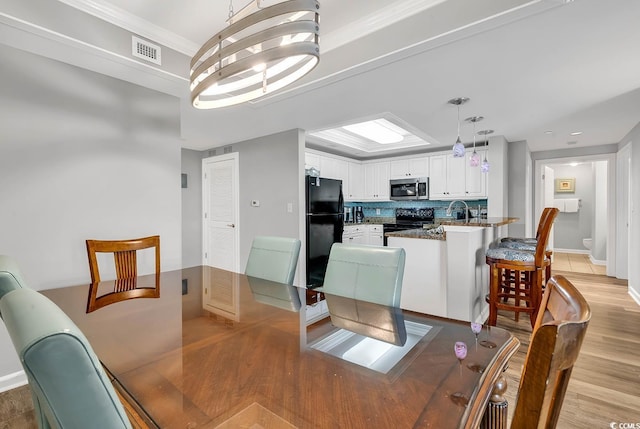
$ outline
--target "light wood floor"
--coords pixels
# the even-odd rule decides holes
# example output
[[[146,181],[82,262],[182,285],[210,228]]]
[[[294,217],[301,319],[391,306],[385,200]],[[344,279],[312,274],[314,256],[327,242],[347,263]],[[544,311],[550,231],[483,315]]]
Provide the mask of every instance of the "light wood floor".
[[[564,275],[579,289],[589,303],[592,311],[592,316],[580,354],[574,368],[557,428],[608,428],[612,422],[623,423],[640,423],[640,307],[627,293],[627,282],[605,276],[558,270],[554,260],[554,274]],[[520,350],[512,359],[506,373],[508,382],[509,420],[513,412],[522,367],[529,343],[531,328],[528,317],[521,317],[518,323],[513,322],[513,313],[499,312],[498,325],[512,331],[521,341]]]
[[[606,275],[606,266],[602,265],[596,265],[591,262],[588,254],[582,254],[562,253],[554,252],[553,257],[553,267],[557,270],[591,274]]]

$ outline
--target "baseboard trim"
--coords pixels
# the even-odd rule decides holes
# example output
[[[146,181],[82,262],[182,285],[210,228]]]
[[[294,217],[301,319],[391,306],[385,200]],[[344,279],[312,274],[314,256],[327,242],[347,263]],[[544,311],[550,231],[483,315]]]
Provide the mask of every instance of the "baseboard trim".
[[[25,372],[22,370],[17,372],[0,377],[0,393],[28,384],[28,381]]]
[[[578,249],[569,249],[555,248],[554,247],[553,252],[563,253],[578,254],[590,254],[590,251],[585,249],[586,250]]]
[[[592,264],[597,265],[607,266],[606,265],[606,261],[598,260],[592,257],[594,256],[590,255],[589,254],[589,258]]]
[[[628,292],[629,294],[640,307],[640,292],[637,291],[631,287],[628,287]]]

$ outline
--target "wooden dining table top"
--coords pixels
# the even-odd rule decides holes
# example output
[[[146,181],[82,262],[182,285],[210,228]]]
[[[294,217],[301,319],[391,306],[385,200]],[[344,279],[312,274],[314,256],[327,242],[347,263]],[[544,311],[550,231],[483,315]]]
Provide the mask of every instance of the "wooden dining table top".
[[[233,428],[238,427],[301,428],[470,428],[478,426],[495,382],[518,347],[519,341],[508,331],[494,327],[484,328],[477,339],[468,323],[403,311],[404,319],[430,326],[430,331],[387,373],[378,372],[314,349],[308,345],[336,329],[327,318],[306,327],[305,305],[298,311],[286,303],[286,294],[270,300],[253,292],[247,276],[211,267],[200,266],[162,273],[157,288],[154,275],[138,277],[135,289],[156,289],[155,293],[119,291],[113,296],[113,282],[103,282],[98,285],[81,285],[41,291],[65,311],[84,333],[117,387],[145,413],[151,424],[161,428]],[[454,355],[454,344],[458,341],[465,342],[469,351],[462,363]],[[101,296],[110,302],[101,306],[91,306],[89,301]],[[476,340],[493,342],[494,348],[479,346]]]

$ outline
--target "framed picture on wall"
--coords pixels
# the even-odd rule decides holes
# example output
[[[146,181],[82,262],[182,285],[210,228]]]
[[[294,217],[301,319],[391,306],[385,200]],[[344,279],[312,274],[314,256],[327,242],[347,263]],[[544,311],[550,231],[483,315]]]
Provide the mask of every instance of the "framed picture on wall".
[[[575,178],[563,178],[561,179],[555,179],[555,193],[575,193]]]

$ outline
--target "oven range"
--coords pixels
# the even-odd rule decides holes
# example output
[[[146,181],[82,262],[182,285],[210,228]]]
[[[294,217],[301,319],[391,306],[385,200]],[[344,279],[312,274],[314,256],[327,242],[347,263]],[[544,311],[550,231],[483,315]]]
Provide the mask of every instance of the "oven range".
[[[390,232],[394,232],[411,229],[422,228],[424,224],[434,224],[434,208],[422,208],[418,209],[414,208],[397,208],[395,211],[395,223],[387,223],[383,224],[383,234]],[[384,245],[387,246],[387,238],[385,234],[384,239]]]

